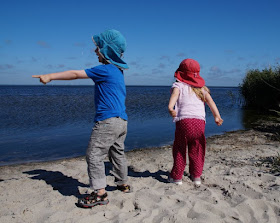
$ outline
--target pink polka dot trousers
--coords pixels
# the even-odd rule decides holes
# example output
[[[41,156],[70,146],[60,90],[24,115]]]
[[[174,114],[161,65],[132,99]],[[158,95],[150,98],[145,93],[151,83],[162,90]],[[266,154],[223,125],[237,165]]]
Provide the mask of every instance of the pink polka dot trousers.
[[[186,153],[188,147],[189,167],[189,172],[192,177],[196,178],[201,176],[202,174],[204,163],[205,154],[206,146],[206,141],[204,133],[205,131],[205,121],[198,119],[184,119],[176,122],[175,138],[173,146],[173,159],[174,161],[172,170],[170,175],[173,179],[177,180],[181,180],[183,176],[186,164]]]

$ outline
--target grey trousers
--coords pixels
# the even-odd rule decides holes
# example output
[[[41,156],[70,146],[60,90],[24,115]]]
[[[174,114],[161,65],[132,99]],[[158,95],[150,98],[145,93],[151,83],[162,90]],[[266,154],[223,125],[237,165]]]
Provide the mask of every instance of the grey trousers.
[[[116,185],[121,185],[126,183],[128,179],[127,174],[127,164],[125,155],[124,150],[124,142],[126,137],[127,131],[127,121],[124,120],[118,117],[114,117],[105,120],[96,122],[93,128],[87,151],[86,156],[88,167],[88,173],[89,177],[90,189],[96,190],[107,187],[106,180],[104,160],[108,154],[110,162],[114,165],[111,172],[114,176]]]

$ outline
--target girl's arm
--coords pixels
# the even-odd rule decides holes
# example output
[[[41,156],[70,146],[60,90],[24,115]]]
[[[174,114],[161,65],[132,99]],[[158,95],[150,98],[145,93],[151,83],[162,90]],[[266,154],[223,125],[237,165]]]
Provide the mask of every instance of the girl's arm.
[[[207,91],[205,95],[206,102],[208,105],[214,117],[215,121],[218,126],[222,125],[223,121],[223,119],[221,117],[218,109],[210,94]]]
[[[174,111],[174,107],[178,99],[179,95],[180,92],[178,88],[173,88],[171,96],[169,102],[168,108],[169,112],[172,117],[176,117],[177,115],[175,109]]]
[[[82,79],[89,78],[84,70],[70,70],[61,72],[53,73],[42,75],[32,75],[33,78],[39,78],[41,83],[46,84],[51,81],[54,80],[65,80]]]

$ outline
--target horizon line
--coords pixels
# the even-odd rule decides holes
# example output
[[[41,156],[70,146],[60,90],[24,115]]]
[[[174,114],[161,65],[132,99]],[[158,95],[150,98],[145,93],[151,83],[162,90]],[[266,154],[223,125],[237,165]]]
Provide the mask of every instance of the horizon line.
[[[91,87],[95,85],[88,85],[80,84],[82,85],[77,84],[73,85],[69,84],[50,84],[46,85],[38,84],[0,84],[0,86],[45,86],[49,87],[58,86],[69,87],[86,86]],[[124,86],[131,87],[170,87],[173,85],[126,85]],[[241,87],[239,86],[212,86],[208,85],[208,87],[226,87],[224,88]]]

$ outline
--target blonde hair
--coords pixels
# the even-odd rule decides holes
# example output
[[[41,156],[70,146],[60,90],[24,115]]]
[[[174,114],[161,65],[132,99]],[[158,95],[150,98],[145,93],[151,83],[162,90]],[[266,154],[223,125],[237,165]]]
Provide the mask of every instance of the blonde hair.
[[[204,90],[210,94],[210,92],[209,88],[208,88],[205,86],[204,86],[201,88],[192,87],[192,89],[198,98],[204,102],[206,102],[205,94],[203,93],[203,89]]]

